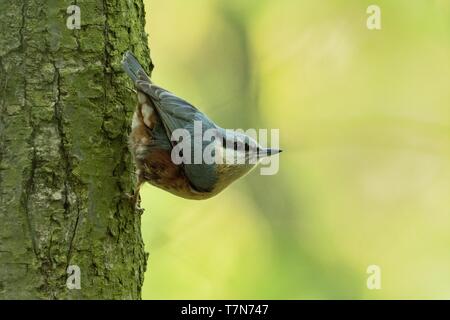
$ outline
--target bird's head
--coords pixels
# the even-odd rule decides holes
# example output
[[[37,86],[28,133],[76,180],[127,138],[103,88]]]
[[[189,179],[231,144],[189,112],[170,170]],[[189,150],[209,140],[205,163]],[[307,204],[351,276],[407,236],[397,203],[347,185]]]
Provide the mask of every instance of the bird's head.
[[[217,166],[217,171],[220,182],[227,185],[245,175],[255,168],[262,159],[275,155],[283,151],[282,150],[263,147],[257,143],[257,141],[248,135],[237,131],[232,131],[226,130],[216,138],[216,150],[218,158],[222,161]]]

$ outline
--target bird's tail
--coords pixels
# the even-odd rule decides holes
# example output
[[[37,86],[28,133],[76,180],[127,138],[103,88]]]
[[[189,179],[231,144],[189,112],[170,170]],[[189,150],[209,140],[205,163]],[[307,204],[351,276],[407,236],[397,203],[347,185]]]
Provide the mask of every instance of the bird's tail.
[[[147,81],[151,83],[151,81],[149,77],[144,70],[134,55],[129,51],[127,51],[123,56],[122,62],[122,66],[124,70],[132,80],[134,83],[138,80],[143,80]]]

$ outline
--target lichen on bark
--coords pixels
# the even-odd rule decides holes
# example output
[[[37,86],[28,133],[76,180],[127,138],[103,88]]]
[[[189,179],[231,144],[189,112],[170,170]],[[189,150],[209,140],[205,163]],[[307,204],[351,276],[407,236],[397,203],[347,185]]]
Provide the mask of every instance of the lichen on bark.
[[[125,195],[132,190],[133,168],[126,142],[135,99],[130,90],[131,84],[120,69],[121,54],[128,49],[134,51],[148,68],[152,68],[144,30],[145,16],[142,0],[83,0],[71,1],[49,0],[0,1],[0,116],[0,299],[135,299],[140,297],[147,257],[144,251],[140,228],[140,215],[136,214]],[[81,8],[81,30],[71,30],[66,27],[67,6],[75,4]],[[79,265],[81,272],[81,290],[69,290],[66,285],[68,265]]]

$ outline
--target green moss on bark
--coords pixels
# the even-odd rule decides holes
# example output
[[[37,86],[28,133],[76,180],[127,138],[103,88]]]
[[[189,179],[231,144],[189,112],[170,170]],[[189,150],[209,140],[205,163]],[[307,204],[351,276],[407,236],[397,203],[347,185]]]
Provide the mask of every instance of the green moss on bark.
[[[140,216],[136,214],[124,194],[132,190],[133,168],[126,142],[135,99],[128,89],[131,85],[122,72],[120,62],[122,53],[129,49],[135,51],[150,69],[151,65],[144,26],[144,10],[142,0],[77,0],[76,4],[81,8],[81,30],[70,30],[66,28],[67,8],[73,2],[56,0],[0,1],[0,36],[0,299],[92,299],[138,299],[140,295],[146,260],[140,228]],[[81,290],[70,290],[66,287],[67,265],[78,265],[81,270]]]

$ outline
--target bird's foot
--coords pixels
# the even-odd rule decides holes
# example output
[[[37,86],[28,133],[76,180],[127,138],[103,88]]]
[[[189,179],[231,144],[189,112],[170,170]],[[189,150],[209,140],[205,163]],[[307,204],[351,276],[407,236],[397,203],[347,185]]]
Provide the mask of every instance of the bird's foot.
[[[137,193],[133,194],[127,193],[125,193],[126,198],[129,200],[134,208],[135,212],[139,213],[141,215],[143,214],[144,210],[140,205],[141,201],[141,198],[139,194]]]

